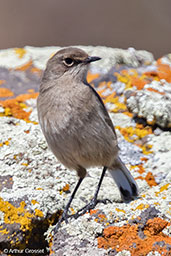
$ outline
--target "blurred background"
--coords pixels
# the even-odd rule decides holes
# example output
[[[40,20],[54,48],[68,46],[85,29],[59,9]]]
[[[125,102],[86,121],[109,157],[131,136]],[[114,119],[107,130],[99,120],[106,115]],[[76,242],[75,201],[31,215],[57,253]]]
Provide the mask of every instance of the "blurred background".
[[[0,49],[15,47],[24,47],[25,45],[38,46],[54,46],[85,45],[103,45],[112,47],[125,49],[129,47],[133,47],[137,49],[144,49],[152,52],[156,58],[171,52],[171,0],[140,0],[106,0],[54,0],[0,0],[0,31],[1,35],[0,42]]]

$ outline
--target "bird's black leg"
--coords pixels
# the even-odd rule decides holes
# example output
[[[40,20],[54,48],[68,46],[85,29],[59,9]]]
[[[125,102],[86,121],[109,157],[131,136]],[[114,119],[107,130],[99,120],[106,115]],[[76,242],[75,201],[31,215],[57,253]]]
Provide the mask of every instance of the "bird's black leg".
[[[81,215],[94,208],[98,202],[97,198],[101,185],[107,169],[107,167],[104,167],[99,181],[98,185],[93,198],[91,199],[90,203],[89,203],[81,209],[75,214],[73,216],[74,218],[78,218]],[[72,215],[70,216],[71,218],[72,216]]]
[[[68,214],[67,216],[68,210],[75,195],[83,179],[84,178],[80,177],[76,186],[66,206],[61,217],[57,223],[54,229],[52,230],[56,233],[57,232],[60,225],[63,220],[65,220],[66,224],[68,221],[67,222],[68,216]]]

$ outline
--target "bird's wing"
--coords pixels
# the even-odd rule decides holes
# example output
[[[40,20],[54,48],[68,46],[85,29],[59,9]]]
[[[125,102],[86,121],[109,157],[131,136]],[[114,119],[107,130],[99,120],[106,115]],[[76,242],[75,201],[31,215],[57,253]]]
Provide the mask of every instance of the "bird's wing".
[[[87,82],[84,82],[84,84],[88,86],[93,92],[95,96],[97,99],[97,100],[100,104],[101,108],[103,112],[106,123],[110,126],[115,136],[116,136],[116,134],[113,123],[112,122],[107,110],[101,98],[94,88]]]

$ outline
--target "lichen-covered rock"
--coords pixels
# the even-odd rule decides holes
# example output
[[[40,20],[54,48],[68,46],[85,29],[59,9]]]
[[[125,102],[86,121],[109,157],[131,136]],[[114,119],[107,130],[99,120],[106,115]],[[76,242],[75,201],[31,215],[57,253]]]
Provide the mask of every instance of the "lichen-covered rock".
[[[79,45],[73,47],[78,47],[88,52],[89,54],[97,56],[102,57],[102,60],[94,64],[93,66],[99,68],[103,73],[107,71],[114,65],[117,63],[119,63],[136,67],[144,63],[152,63],[154,60],[152,53],[144,50],[135,50],[134,48],[130,48],[127,50],[120,49],[107,47],[103,46],[85,46]],[[0,51],[0,66],[11,68],[17,68],[22,67],[31,62],[35,67],[43,70],[45,68],[47,60],[55,53],[63,47],[53,47],[40,47],[42,48],[36,47],[27,46],[23,48],[14,48]]]
[[[171,128],[171,60],[169,55],[160,59],[152,66],[144,68],[137,69],[139,75],[132,77],[131,85],[127,87],[128,90],[124,94],[126,98],[126,103],[129,110],[137,116],[140,117],[145,118],[148,124],[152,125],[156,124],[164,128]]]
[[[164,79],[159,81],[154,81],[144,86],[144,89],[140,90],[133,89],[129,91],[125,92],[126,100],[128,109],[137,116],[145,118],[149,124],[157,124],[162,127],[165,128],[171,128],[171,83],[167,83]]]
[[[41,74],[49,57],[57,51],[60,47],[48,47],[42,48],[26,47],[22,49],[10,49],[0,51],[0,74],[0,183],[0,249],[3,255],[25,252],[25,248],[32,250],[32,255],[37,255],[36,250],[42,250],[38,255],[93,255],[130,255],[131,248],[123,249],[124,235],[131,234],[135,235],[130,242],[131,246],[141,248],[149,241],[150,233],[152,235],[148,252],[154,249],[160,252],[163,235],[165,233],[164,248],[163,253],[170,252],[168,242],[170,238],[170,228],[169,223],[171,214],[169,204],[171,195],[170,176],[170,132],[165,132],[158,128],[153,132],[152,128],[143,123],[139,124],[126,107],[124,91],[136,87],[135,93],[145,90],[152,92],[149,86],[154,85],[154,76],[159,86],[158,91],[167,93],[170,81],[168,73],[159,72],[159,67],[170,64],[168,56],[164,58],[165,64],[154,63],[152,55],[145,51],[136,51],[132,49],[125,50],[102,47],[80,46],[91,54],[103,57],[99,64],[91,67],[87,75],[88,81],[92,83],[108,108],[112,112],[111,117],[116,128],[119,146],[121,149],[120,156],[127,165],[139,185],[140,197],[128,204],[121,202],[119,192],[108,172],[102,184],[99,195],[99,199],[105,200],[106,204],[101,202],[91,211],[76,219],[70,218],[68,224],[62,223],[58,233],[54,234],[52,229],[65,206],[78,179],[75,172],[68,170],[58,162],[48,148],[38,124],[36,106],[36,100]],[[90,168],[87,175],[73,201],[70,212],[72,214],[89,202],[93,195],[101,173],[101,168]],[[118,244],[114,250],[110,238],[106,249],[98,242],[109,229],[118,230],[121,235],[122,244]],[[164,79],[163,91],[159,91],[161,79]],[[157,242],[154,232],[163,230],[163,234],[159,231]],[[139,233],[132,232],[135,226],[140,229]],[[147,241],[143,240],[143,234],[147,235]],[[142,244],[136,243],[140,237]],[[155,205],[155,210],[150,209]],[[144,234],[142,228],[146,229]]]

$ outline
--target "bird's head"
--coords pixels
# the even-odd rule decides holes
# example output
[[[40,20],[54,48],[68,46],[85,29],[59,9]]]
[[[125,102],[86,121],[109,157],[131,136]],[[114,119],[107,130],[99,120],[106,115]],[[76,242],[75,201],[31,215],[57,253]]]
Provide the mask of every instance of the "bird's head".
[[[45,80],[51,80],[60,78],[61,76],[65,76],[70,77],[76,79],[81,79],[79,80],[85,79],[86,74],[90,63],[102,59],[99,57],[93,56],[89,56],[86,52],[78,48],[70,47],[61,50],[51,57],[47,63],[47,65],[43,78]]]

